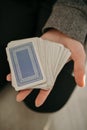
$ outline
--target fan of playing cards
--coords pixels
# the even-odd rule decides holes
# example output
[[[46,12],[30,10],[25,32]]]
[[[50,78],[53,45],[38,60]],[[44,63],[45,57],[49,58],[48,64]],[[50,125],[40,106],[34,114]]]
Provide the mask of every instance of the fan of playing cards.
[[[61,44],[39,38],[36,37],[34,38],[25,39],[21,40],[11,41],[8,45],[6,49],[7,55],[8,60],[11,71],[12,81],[12,85],[15,89],[17,91],[25,89],[36,88],[47,89],[52,88],[58,75],[65,64],[69,58],[71,54],[70,50],[66,48],[62,45]]]

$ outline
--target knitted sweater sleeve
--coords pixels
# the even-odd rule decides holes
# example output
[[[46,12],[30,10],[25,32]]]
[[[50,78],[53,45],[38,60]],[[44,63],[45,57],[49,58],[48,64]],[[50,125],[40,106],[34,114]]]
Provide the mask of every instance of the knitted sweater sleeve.
[[[57,0],[53,7],[53,8],[52,12],[45,25],[43,28],[43,32],[44,32],[50,28],[53,28],[59,30],[59,31],[65,33],[63,34],[67,34],[70,37],[81,42],[83,45],[87,38],[87,3],[85,1],[87,0],[81,1],[83,0]]]

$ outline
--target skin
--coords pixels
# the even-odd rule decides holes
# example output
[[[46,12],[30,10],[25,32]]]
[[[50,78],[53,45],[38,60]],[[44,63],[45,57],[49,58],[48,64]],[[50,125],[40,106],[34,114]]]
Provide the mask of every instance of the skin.
[[[75,80],[78,86],[83,87],[85,86],[85,67],[86,55],[83,47],[81,43],[80,42],[73,39],[62,33],[57,30],[53,29],[50,29],[48,32],[44,33],[41,37],[42,39],[46,39],[52,41],[57,42],[62,44],[69,49],[70,49],[71,52],[71,56],[69,60],[71,60],[71,58],[74,62],[74,72]],[[37,97],[36,98],[35,103],[36,107],[38,107],[42,105],[51,91],[52,89],[47,90],[43,90],[41,89]],[[16,99],[19,102],[23,101],[32,91],[32,89],[26,89],[28,90],[23,90],[18,92]],[[7,80],[10,81],[11,81],[11,74],[7,75]]]

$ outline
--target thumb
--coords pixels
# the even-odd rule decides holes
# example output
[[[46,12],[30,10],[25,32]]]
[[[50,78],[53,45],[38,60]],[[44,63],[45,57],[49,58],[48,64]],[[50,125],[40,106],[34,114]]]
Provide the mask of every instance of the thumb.
[[[74,64],[74,70],[75,80],[77,84],[81,87],[85,86],[85,76],[86,78],[85,71],[85,63],[80,61],[75,61]]]

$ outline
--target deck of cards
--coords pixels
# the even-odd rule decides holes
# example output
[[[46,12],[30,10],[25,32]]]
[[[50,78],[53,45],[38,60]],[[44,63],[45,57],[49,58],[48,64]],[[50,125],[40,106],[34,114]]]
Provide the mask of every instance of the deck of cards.
[[[27,89],[33,89],[38,88],[48,90],[46,89],[52,88],[55,82],[57,77],[61,70],[68,60],[71,54],[70,50],[66,48],[62,45],[58,43],[50,41],[35,37],[36,38],[31,38],[20,40],[11,41],[7,46],[6,49],[7,57],[9,64],[11,72],[12,80],[12,85],[15,89],[17,91]]]

